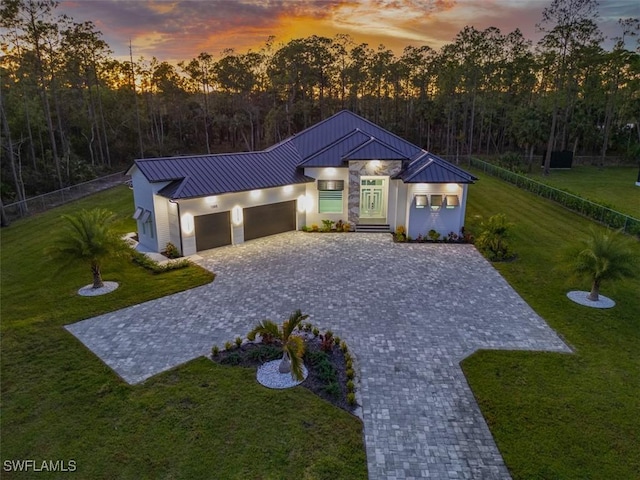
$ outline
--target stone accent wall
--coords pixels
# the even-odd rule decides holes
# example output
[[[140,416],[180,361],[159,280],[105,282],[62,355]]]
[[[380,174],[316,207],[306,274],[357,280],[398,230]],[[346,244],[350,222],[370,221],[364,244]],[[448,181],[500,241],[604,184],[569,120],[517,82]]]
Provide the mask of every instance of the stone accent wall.
[[[352,224],[359,224],[360,190],[361,176],[393,176],[400,172],[402,167],[402,160],[396,160],[380,161],[380,167],[374,168],[370,165],[371,161],[367,160],[349,161],[348,221]]]

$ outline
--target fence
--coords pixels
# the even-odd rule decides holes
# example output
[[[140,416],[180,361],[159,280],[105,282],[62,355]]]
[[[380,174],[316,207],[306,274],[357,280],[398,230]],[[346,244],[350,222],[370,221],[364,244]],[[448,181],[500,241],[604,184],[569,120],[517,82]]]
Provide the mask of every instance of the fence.
[[[109,188],[116,185],[125,183],[127,179],[123,171],[71,186],[41,195],[29,198],[21,202],[17,202],[2,206],[3,217],[10,221],[37,213],[42,212],[88,195],[95,192]]]
[[[469,165],[479,169],[484,172],[513,184],[520,188],[531,192],[541,197],[549,199],[568,209],[588,217],[614,229],[622,229],[626,234],[640,235],[640,220],[613,210],[605,206],[582,198],[513,172],[475,158],[469,158]]]

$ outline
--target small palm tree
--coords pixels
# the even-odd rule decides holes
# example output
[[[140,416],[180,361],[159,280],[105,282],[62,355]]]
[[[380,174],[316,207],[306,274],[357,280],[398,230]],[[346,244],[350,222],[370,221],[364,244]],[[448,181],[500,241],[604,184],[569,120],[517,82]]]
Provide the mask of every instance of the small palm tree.
[[[60,237],[56,239],[54,245],[48,250],[51,256],[62,263],[63,267],[71,265],[79,261],[85,262],[89,264],[93,277],[93,288],[103,288],[103,282],[101,272],[101,265],[106,258],[122,255],[130,249],[127,245],[113,230],[112,226],[116,215],[104,209],[93,209],[91,210],[83,210],[74,215],[63,215],[62,218],[67,222]]]
[[[567,268],[574,277],[590,280],[591,284],[591,290],[587,298],[592,301],[598,301],[601,283],[606,280],[611,280],[633,276],[638,272],[635,265],[636,259],[629,240],[619,231],[596,229],[592,228],[588,237],[582,240],[580,244],[567,252],[566,257]]]
[[[257,334],[263,338],[274,339],[278,340],[281,344],[283,349],[283,357],[279,367],[279,373],[291,373],[292,377],[298,381],[302,381],[305,378],[302,370],[303,363],[302,359],[305,349],[305,345],[302,338],[293,334],[298,325],[303,321],[308,318],[308,315],[303,315],[299,309],[292,313],[288,320],[284,321],[281,327],[272,321],[267,319],[261,322],[248,333],[247,338],[253,342]]]

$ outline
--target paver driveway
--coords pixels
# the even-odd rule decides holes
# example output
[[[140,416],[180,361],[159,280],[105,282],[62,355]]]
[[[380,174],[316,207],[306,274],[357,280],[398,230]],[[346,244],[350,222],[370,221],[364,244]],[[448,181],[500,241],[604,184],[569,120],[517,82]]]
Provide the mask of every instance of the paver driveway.
[[[486,260],[471,245],[419,244],[393,244],[390,234],[309,234],[293,232],[204,253],[200,263],[218,274],[214,283],[77,323],[66,327],[127,381],[137,383],[157,373],[210,351],[210,347],[244,335],[260,319],[282,320],[299,307],[322,329],[329,328],[347,341],[358,362],[361,378],[362,414],[370,479],[449,478],[509,478],[509,474],[458,364],[464,358],[480,348],[571,351],[527,305]]]

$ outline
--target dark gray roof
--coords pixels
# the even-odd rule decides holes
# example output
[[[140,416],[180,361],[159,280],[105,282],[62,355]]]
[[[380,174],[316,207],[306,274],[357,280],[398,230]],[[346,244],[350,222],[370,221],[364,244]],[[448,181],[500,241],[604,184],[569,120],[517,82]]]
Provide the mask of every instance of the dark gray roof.
[[[424,152],[422,155],[415,159],[403,170],[395,177],[402,179],[404,183],[473,183],[477,178],[460,168],[428,152]]]
[[[368,148],[368,156],[362,153],[356,158],[349,159],[387,159],[390,151],[394,152],[393,159],[401,158],[408,159],[412,158],[421,153],[420,148],[390,132],[359,116],[347,110],[344,110],[283,141],[282,143],[292,142],[302,159],[301,166],[332,166],[336,167],[345,166],[343,162],[348,159],[344,157],[358,146],[362,146],[373,138],[376,143]],[[321,156],[323,165],[316,165],[316,160],[311,160],[329,146],[335,146],[331,153],[336,155],[332,158],[325,155]],[[341,142],[355,132],[359,132],[357,136],[351,137],[349,142]],[[356,145],[352,144],[355,139],[361,142]],[[375,156],[382,153],[383,157]],[[307,160],[313,164],[306,164]]]
[[[269,151],[185,157],[173,157],[135,160],[135,164],[150,183],[172,181],[166,186],[158,193],[172,199],[190,198],[309,182],[315,179],[306,176],[297,167],[299,159],[292,145],[284,144]]]
[[[256,152],[146,159],[139,159],[134,162],[149,182],[171,182],[158,193],[172,199],[182,199],[310,182],[315,180],[303,174],[303,167],[344,167],[349,160],[403,160],[407,167],[395,177],[407,183],[472,183],[476,178],[459,168],[353,113],[345,110],[265,150]]]

